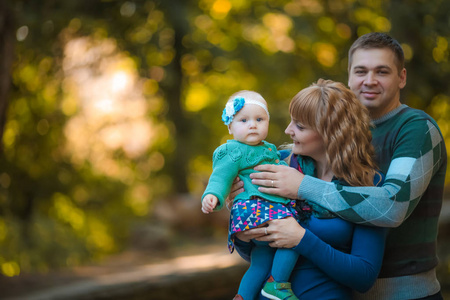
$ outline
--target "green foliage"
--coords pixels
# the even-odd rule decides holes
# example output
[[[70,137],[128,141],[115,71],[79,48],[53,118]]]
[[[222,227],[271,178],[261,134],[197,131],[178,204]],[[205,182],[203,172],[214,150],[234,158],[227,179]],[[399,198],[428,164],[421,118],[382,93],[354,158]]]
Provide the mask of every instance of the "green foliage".
[[[282,133],[289,119],[287,107],[291,97],[320,77],[347,82],[347,50],[357,36],[372,31],[387,31],[403,43],[407,58],[408,84],[403,94],[403,102],[426,110],[436,118],[450,144],[449,69],[449,50],[448,1],[350,1],[288,0],[112,1],[74,1],[16,1],[12,5],[17,16],[17,34],[16,55],[12,72],[13,86],[3,139],[4,149],[0,161],[0,272],[10,277],[24,271],[71,266],[118,251],[125,246],[133,222],[150,215],[153,203],[161,196],[179,192],[201,193],[210,172],[210,158],[214,149],[228,138],[226,129],[220,121],[221,111],[229,95],[240,89],[257,90],[268,100],[272,118],[268,140],[276,144],[288,142],[289,138]]]

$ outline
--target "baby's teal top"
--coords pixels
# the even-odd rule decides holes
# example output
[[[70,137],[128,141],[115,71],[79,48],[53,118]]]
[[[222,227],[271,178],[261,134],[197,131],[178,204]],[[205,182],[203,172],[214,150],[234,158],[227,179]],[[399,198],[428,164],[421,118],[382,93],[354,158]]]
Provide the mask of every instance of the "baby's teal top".
[[[278,196],[266,194],[258,191],[258,187],[252,184],[249,175],[258,171],[252,170],[255,166],[263,164],[269,164],[288,165],[280,159],[276,146],[263,140],[261,144],[254,146],[248,145],[235,140],[228,140],[226,143],[218,147],[213,154],[213,171],[210,178],[202,199],[208,194],[213,194],[220,200],[215,210],[219,210],[223,207],[224,201],[228,195],[233,181],[238,175],[244,183],[244,192],[235,197],[234,202],[238,200],[248,200],[253,196],[260,197],[273,202],[288,204],[291,200]]]

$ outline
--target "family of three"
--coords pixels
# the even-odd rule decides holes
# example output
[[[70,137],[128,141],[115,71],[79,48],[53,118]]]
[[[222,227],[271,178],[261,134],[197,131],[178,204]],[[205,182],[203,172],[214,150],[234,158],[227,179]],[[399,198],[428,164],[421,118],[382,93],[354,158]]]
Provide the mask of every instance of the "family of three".
[[[348,66],[348,89],[341,83],[320,79],[294,96],[289,105],[291,121],[285,131],[293,141],[280,150],[266,141],[270,117],[266,102],[260,94],[250,91],[241,91],[231,96],[221,117],[234,139],[217,148],[213,156],[213,170],[207,187],[202,197],[202,211],[207,214],[223,207],[229,198],[231,202],[228,244],[231,252],[235,248],[242,257],[251,263],[242,279],[235,299],[443,299],[436,275],[437,258],[436,247],[439,214],[442,204],[447,155],[443,137],[435,121],[422,111],[411,108],[400,103],[400,91],[406,84],[403,50],[397,41],[385,33],[369,33],[358,38],[350,48]]]

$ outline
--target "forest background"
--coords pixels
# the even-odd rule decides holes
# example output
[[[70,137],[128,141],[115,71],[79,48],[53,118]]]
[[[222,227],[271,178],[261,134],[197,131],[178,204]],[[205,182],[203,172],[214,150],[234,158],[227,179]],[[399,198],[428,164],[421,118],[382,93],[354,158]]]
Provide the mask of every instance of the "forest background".
[[[450,29],[450,0],[394,0],[159,0],[126,1],[68,0],[9,0],[0,2],[0,131],[1,136],[0,171],[0,275],[10,277],[25,273],[44,272],[91,263],[133,247],[152,253],[186,245],[193,240],[223,239],[226,234],[227,210],[217,216],[203,216],[200,211],[200,198],[211,171],[211,159],[214,149],[230,137],[220,118],[226,99],[235,91],[245,89],[258,91],[268,100],[271,113],[271,126],[267,140],[277,145],[290,141],[283,131],[289,121],[288,104],[293,95],[319,78],[347,82],[347,51],[353,41],[362,34],[373,31],[387,32],[400,41],[405,52],[408,82],[402,93],[402,102],[425,111],[437,120],[448,145],[450,145],[450,72],[449,51]],[[450,253],[447,240],[440,235],[440,278],[444,285],[450,284]]]

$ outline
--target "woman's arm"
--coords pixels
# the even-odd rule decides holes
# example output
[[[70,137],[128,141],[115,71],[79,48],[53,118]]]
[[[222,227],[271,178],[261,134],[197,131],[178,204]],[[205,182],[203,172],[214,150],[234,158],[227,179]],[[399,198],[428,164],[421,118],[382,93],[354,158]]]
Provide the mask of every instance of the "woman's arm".
[[[372,286],[376,279],[381,267],[384,250],[385,240],[386,234],[388,229],[368,226],[356,225],[353,233],[351,254],[345,253],[335,249],[323,241],[310,231],[303,229],[293,217],[270,221],[267,230],[268,235],[265,235],[265,228],[257,228],[243,232],[247,235],[260,236],[257,240],[270,242],[270,246],[280,248],[292,248],[311,261],[330,277],[340,283],[360,292],[365,292]],[[252,248],[252,244],[240,241],[235,244],[238,252],[244,259],[248,259]]]
[[[363,293],[369,290],[377,279],[382,263],[386,234],[388,229],[382,228],[357,225],[354,230],[352,244],[352,249],[350,254],[345,253],[335,249],[320,239],[307,229],[302,240],[294,249],[311,261],[330,277],[336,281],[355,290]]]

